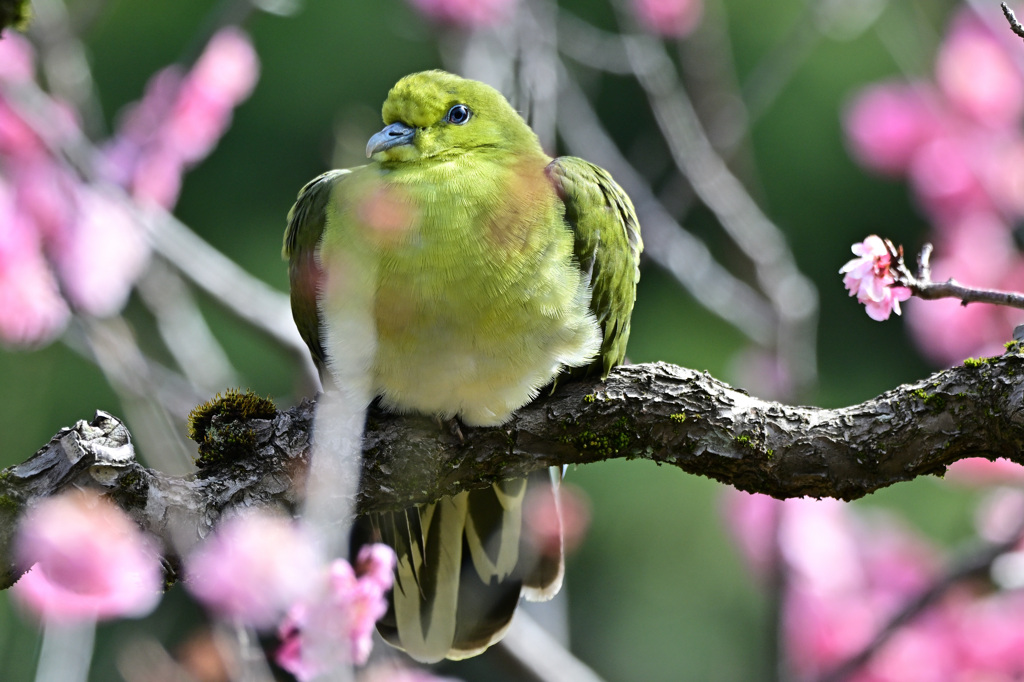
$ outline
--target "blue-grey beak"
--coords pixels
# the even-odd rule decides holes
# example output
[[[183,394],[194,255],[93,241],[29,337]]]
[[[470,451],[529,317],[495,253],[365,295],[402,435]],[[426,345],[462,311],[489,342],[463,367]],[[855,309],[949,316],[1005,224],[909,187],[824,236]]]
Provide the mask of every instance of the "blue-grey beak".
[[[372,136],[367,143],[366,154],[369,159],[373,154],[399,145],[412,143],[416,129],[402,122],[394,122]]]

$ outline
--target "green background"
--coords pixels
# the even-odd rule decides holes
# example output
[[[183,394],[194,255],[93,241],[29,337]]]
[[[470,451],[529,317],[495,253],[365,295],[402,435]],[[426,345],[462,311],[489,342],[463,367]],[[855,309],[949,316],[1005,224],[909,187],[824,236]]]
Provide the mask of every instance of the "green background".
[[[573,650],[607,680],[763,680],[772,657],[768,604],[729,540],[719,514],[721,484],[644,462],[615,461],[571,470],[567,478],[588,492],[594,519],[588,540],[569,562],[567,589]],[[887,5],[874,28],[852,39],[814,38],[778,97],[752,127],[749,152],[758,167],[752,193],[789,238],[800,268],[818,284],[821,304],[819,385],[800,402],[831,407],[860,401],[933,370],[916,353],[899,318],[876,324],[846,295],[836,270],[850,257],[849,245],[871,233],[883,234],[913,250],[925,239],[927,225],[913,207],[904,184],[868,176],[848,158],[839,117],[844,103],[861,85],[899,73],[888,47],[895,36],[925,76],[952,2],[906,2]],[[236,111],[235,122],[211,157],[187,176],[176,215],[253,274],[284,291],[288,285],[279,253],[284,217],[301,184],[335,163],[335,133],[339,128],[364,141],[379,125],[378,109],[390,86],[405,73],[439,66],[438,31],[401,1],[308,2],[291,18],[257,14],[247,23],[262,61],[262,76],[253,96]],[[99,371],[59,341],[38,351],[0,351],[0,465],[22,462],[60,428],[103,409],[119,415],[123,408]],[[108,127],[124,104],[137,99],[152,72],[185,56],[216,5],[209,0],[156,3],[115,0],[105,3],[84,34]],[[664,273],[645,261],[634,318],[629,355],[634,362],[663,360],[702,370],[734,383],[732,361],[746,343],[739,333],[700,307]],[[725,17],[740,83],[773,55],[786,54],[808,14],[804,0],[729,0],[708,10]],[[249,387],[287,407],[300,399],[297,361],[200,295],[214,329]],[[864,503],[900,508],[934,538],[953,543],[969,534],[971,495],[934,480],[921,480],[878,493]],[[117,679],[114,664],[118,648],[147,633],[172,648],[193,628],[199,613],[175,588],[152,617],[101,626],[92,680]],[[625,151],[633,150],[656,131],[651,113],[637,86],[622,77],[601,77],[598,113]],[[35,626],[19,617],[0,595],[0,679],[30,680],[40,639]],[[702,208],[680,218],[743,278],[750,270]],[[489,653],[484,659],[446,668],[448,675],[489,680],[502,661]],[[565,1],[562,6],[608,29],[614,13],[603,2]],[[136,300],[126,313],[143,343],[157,344],[155,331]],[[659,177],[665,160],[632,155],[640,170]],[[72,2],[72,11],[95,6],[95,2]],[[359,161],[342,152],[341,162]]]

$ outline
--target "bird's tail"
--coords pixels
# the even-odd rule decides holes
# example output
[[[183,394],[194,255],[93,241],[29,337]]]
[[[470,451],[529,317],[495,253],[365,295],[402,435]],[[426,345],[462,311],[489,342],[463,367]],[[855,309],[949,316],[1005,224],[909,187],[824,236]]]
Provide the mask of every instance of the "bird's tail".
[[[401,512],[374,514],[362,528],[374,537],[393,546],[399,558],[388,612],[378,623],[378,629],[385,640],[422,662],[435,662],[444,658],[459,659],[476,655],[498,641],[507,631],[521,594],[532,600],[550,599],[561,586],[564,569],[557,482],[562,472],[555,468],[549,472],[536,472],[529,477],[496,483],[489,488],[465,492]],[[545,527],[558,529],[553,543],[549,532],[542,543],[524,525],[524,501],[539,502],[539,496],[551,496],[542,507],[558,518],[546,519]]]

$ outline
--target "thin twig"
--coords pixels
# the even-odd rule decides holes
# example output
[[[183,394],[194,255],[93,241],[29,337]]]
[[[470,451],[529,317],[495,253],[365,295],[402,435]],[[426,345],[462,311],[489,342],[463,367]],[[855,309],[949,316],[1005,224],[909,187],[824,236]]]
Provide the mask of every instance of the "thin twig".
[[[1014,34],[1024,39],[1024,27],[1017,19],[1012,9],[1008,6],[1006,2],[1002,2],[1000,6],[1001,6],[1003,13],[1010,26],[1010,27]]]
[[[935,300],[943,298],[957,298],[965,306],[970,303],[984,303],[1024,309],[1024,294],[998,290],[964,286],[951,278],[943,282],[935,282],[931,281],[930,258],[932,250],[931,244],[925,244],[918,258],[918,272],[916,276],[910,272],[904,261],[902,248],[897,249],[892,243],[885,240],[895,264],[893,270],[896,285],[906,287],[917,297],[927,300]]]

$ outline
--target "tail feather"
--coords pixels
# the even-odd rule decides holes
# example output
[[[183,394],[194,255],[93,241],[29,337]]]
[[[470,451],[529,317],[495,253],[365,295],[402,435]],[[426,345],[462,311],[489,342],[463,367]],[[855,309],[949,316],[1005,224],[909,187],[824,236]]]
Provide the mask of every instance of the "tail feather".
[[[370,537],[354,538],[356,542],[367,542],[373,536],[391,545],[399,556],[389,611],[377,624],[384,639],[424,664],[447,658],[459,659],[477,655],[503,637],[510,624],[521,594],[532,600],[549,599],[562,584],[563,564],[560,543],[557,552],[541,551],[523,530],[523,505],[528,486],[557,497],[557,489],[544,479],[541,485],[534,485],[548,473],[541,472],[526,479],[501,482],[489,488],[467,492],[402,512],[375,514],[370,521]]]

